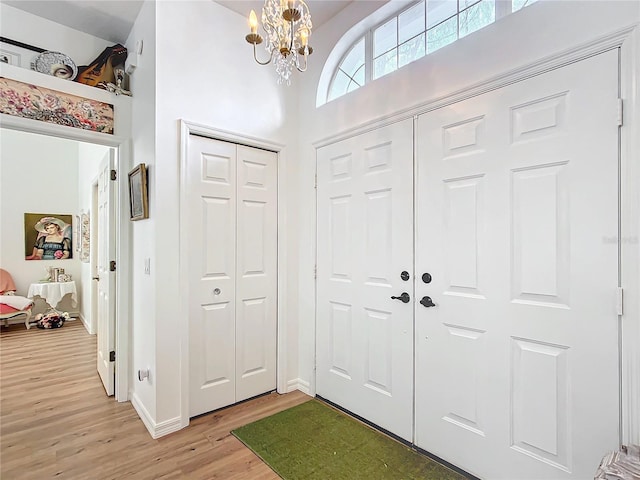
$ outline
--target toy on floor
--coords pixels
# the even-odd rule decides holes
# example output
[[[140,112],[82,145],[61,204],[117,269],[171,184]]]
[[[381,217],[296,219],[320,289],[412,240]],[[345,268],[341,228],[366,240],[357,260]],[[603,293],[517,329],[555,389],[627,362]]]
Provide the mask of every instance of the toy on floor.
[[[34,317],[34,322],[36,322],[37,328],[46,329],[59,328],[64,325],[65,321],[69,319],[69,312],[60,312],[55,310],[51,310],[43,314],[39,314]]]

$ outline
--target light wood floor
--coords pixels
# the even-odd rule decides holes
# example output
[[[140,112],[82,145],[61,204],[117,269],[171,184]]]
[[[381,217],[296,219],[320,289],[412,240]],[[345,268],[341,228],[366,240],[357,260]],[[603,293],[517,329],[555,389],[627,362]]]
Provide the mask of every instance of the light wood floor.
[[[230,433],[232,429],[306,401],[310,398],[299,392],[283,395],[273,393],[194,419],[188,428],[156,440],[152,439],[130,403],[119,403],[106,396],[95,368],[96,337],[89,335],[78,320],[69,322],[61,329],[48,330],[32,329],[27,331],[23,325],[2,327],[0,334],[0,476],[3,480],[18,479],[160,479],[279,479],[276,475]]]

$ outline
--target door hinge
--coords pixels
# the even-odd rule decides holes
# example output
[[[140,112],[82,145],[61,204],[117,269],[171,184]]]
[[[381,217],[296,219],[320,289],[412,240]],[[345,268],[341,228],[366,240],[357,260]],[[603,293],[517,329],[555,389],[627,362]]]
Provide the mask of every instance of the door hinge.
[[[316,264],[314,267],[314,279],[317,279],[317,270],[318,268]]]
[[[617,287],[616,296],[616,311],[617,315],[623,315],[623,288],[621,287]]]
[[[110,267],[109,267],[112,272],[116,271],[116,261],[112,260],[111,262],[110,260]]]
[[[317,189],[318,185],[318,181],[317,172],[315,175],[314,184],[314,188]]]
[[[620,98],[618,98],[617,115],[617,125],[622,127],[623,123],[623,100]]]
[[[117,179],[117,174],[116,170],[113,170],[113,168],[110,172],[110,178],[113,182],[114,181]]]
[[[109,361],[111,362],[115,362],[116,356],[116,355],[115,351],[110,351],[109,354]]]

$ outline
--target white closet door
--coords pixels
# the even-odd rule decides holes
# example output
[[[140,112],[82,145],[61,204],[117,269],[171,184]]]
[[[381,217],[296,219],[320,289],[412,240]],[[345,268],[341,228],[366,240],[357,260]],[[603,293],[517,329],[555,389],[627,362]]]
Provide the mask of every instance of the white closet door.
[[[238,145],[237,166],[237,244],[236,329],[236,401],[243,400],[276,388],[277,288],[277,155],[273,152]]]
[[[318,188],[317,317],[317,394],[407,440],[412,440],[413,404],[413,302],[406,303],[389,298],[405,292],[413,299],[413,280],[403,281],[400,276],[403,270],[412,275],[413,255],[413,191],[412,187],[413,143],[413,120],[407,120],[319,149],[317,153]]]
[[[190,416],[201,414],[276,389],[277,305],[277,157],[275,153],[192,135],[189,141],[187,192],[189,215],[187,223],[191,245],[189,260]]]
[[[189,218],[187,224],[190,240],[189,268],[189,284],[190,416],[195,416],[234,403],[236,383],[235,365],[236,267],[236,145],[191,135],[189,141],[187,184]]]
[[[431,297],[435,306],[416,305],[416,445],[480,477],[494,479],[591,479],[601,458],[618,444],[618,326],[615,304],[618,270],[618,245],[604,240],[618,235],[618,135],[616,117],[618,82],[618,51],[611,51],[522,82],[420,116],[417,134],[418,149],[416,274],[431,273],[431,283],[417,283],[416,295]]]

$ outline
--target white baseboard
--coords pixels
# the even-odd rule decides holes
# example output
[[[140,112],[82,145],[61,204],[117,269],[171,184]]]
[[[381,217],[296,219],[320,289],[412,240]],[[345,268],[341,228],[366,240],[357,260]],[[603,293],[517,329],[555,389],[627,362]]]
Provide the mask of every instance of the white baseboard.
[[[82,312],[79,312],[77,318],[79,318],[82,322],[85,328],[89,334],[94,335],[97,333],[93,331],[92,332],[90,323],[87,320]]]
[[[289,393],[298,390],[308,395],[311,395],[310,385],[309,382],[303,380],[299,378],[287,381],[287,388],[286,392]]]
[[[82,313],[80,313],[77,318],[82,321],[86,331],[90,334],[92,334],[91,330],[90,332],[90,327]]]
[[[182,428],[180,416],[158,423],[157,424],[134,392],[131,396],[131,402],[134,408],[153,439],[156,439],[179,430]]]

